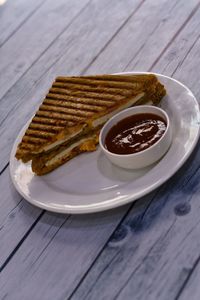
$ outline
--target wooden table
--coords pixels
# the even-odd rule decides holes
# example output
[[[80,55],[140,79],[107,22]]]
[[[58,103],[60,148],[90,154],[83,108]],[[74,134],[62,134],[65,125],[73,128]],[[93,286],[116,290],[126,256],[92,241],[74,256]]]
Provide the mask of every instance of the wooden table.
[[[132,299],[187,300],[200,299],[200,151],[199,144],[187,162],[168,182],[152,193],[133,203],[111,211],[88,215],[61,215],[44,211],[31,205],[16,192],[9,175],[9,156],[14,141],[21,128],[32,115],[54,79],[58,75],[67,75],[109,73],[135,70],[157,72],[176,78],[188,86],[199,100],[200,96],[200,0],[170,0],[75,0],[9,0],[3,4],[1,0],[0,13],[0,206],[0,299],[26,299],[41,300],[74,299]]]

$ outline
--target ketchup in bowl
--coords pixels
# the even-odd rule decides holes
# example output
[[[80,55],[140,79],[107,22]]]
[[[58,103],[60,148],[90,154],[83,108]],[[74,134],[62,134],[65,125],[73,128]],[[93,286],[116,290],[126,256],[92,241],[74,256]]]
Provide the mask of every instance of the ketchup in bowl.
[[[109,151],[116,154],[131,154],[139,152],[144,150],[148,148],[157,142],[162,136],[166,130],[167,126],[166,121],[161,117],[157,115],[150,113],[139,113],[141,114],[136,114],[125,118],[120,121],[111,128],[108,132],[105,139],[105,148]]]

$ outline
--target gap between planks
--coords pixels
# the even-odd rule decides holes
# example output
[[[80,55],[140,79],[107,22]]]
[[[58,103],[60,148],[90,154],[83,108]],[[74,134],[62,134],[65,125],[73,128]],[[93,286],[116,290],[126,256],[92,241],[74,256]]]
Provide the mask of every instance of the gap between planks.
[[[190,14],[186,20],[182,25],[177,31],[165,48],[152,65],[150,69],[149,68],[149,72],[162,57],[171,44],[177,37],[187,24],[194,14],[195,12],[199,7],[200,3],[197,4],[197,5]],[[88,65],[82,72],[83,73],[87,70],[100,54],[108,47],[110,43],[113,39],[121,30],[127,23],[129,20],[135,13],[141,7],[145,0],[143,0],[126,20],[113,36],[99,52],[95,59],[92,60]],[[41,215],[38,217],[31,227],[24,236],[11,254],[5,263],[2,269],[5,268],[5,267],[14,254],[19,248],[21,245],[31,232],[37,223],[45,212],[46,211],[42,211]],[[89,3],[91,1],[89,1],[74,18],[71,22],[72,23],[74,19],[76,19]],[[2,170],[1,169],[0,175],[2,175],[9,165],[9,163],[8,162]],[[67,29],[69,25],[63,30],[63,32]],[[44,52],[51,46],[49,44],[49,46]],[[54,42],[58,37],[52,42],[53,44]],[[117,229],[116,227],[114,231]],[[62,34],[61,32],[60,35]]]
[[[3,265],[2,270],[3,270],[13,256],[19,248],[21,245],[25,240],[33,229],[39,220],[40,220],[41,216],[39,216],[31,227],[31,230],[28,231],[21,240]],[[45,50],[41,55],[43,55],[46,51],[59,37],[73,22],[83,11],[88,5],[90,1],[87,2],[87,3],[81,10],[74,18],[71,22],[56,38]],[[117,34],[122,28],[134,14],[139,9],[141,5],[145,0],[143,0],[131,14],[126,20],[122,25],[118,31],[117,30]],[[2,170],[0,174],[1,175],[7,168],[9,164],[8,162],[5,167]],[[29,70],[32,67],[35,62],[30,66]],[[107,47],[108,45],[110,43],[107,43]],[[38,60],[40,57],[36,59]],[[43,210],[42,215],[44,212]],[[27,69],[26,73],[28,71]],[[23,73],[22,77],[24,75]],[[116,35],[115,33],[114,35]],[[112,41],[112,38],[111,39]]]
[[[0,50],[2,46],[7,43],[10,38],[26,23],[40,8],[47,0],[43,0],[37,7],[36,5],[36,8],[27,15],[24,20],[23,19],[21,23],[19,23],[19,24],[7,37],[0,45]]]
[[[92,263],[84,274],[83,276],[68,298],[67,300],[70,300],[78,289],[79,287],[82,283],[86,277],[89,273],[92,268],[95,264],[99,257],[100,257],[104,250],[105,249],[112,238],[113,235],[116,231],[122,224],[126,218],[129,214],[136,203],[137,202],[132,202],[134,203],[130,204],[127,210],[122,217],[120,221],[112,232],[108,238],[108,239],[95,258]]]
[[[5,93],[1,96],[0,101],[1,103],[1,101],[9,92],[21,79],[37,62],[45,53],[59,38],[71,25],[82,13],[87,7],[92,0],[89,0],[83,7],[72,19],[67,25],[67,26],[62,29],[61,31],[50,43],[39,55],[31,64],[20,76],[17,80],[17,81],[13,83]],[[1,120],[0,127],[4,120],[5,119]],[[47,70],[42,76],[47,72],[49,71]],[[47,0],[43,1],[46,2]],[[41,78],[37,79],[40,80],[40,79]]]
[[[193,10],[185,21],[177,31],[157,58],[148,70],[150,72],[151,70],[158,62],[162,57],[173,42],[179,35],[197,11],[199,9],[200,3],[200,1]],[[122,29],[128,22],[133,15],[137,12],[145,1],[146,0],[142,0],[131,14],[123,23],[119,28],[104,46],[85,68],[81,71],[81,75],[83,75],[89,68],[103,51],[107,48],[114,38]],[[71,21],[60,33],[49,45],[38,57],[31,65],[20,77],[15,84],[13,84],[6,93],[6,94],[12,89],[14,85],[16,85],[18,81],[20,81],[21,77],[23,77],[44,54],[67,29],[82,12],[84,11],[91,1],[91,0],[86,3],[86,4],[77,14]],[[56,64],[57,60],[40,76],[39,81],[49,70],[55,64]],[[5,171],[9,163],[7,163],[2,169],[0,172],[0,176]],[[7,117],[7,116],[1,121],[0,125],[3,125],[2,124]],[[190,52],[193,47],[196,44],[194,43],[191,48]],[[176,68],[172,75],[173,76],[177,68]],[[62,56],[57,59],[59,60]],[[4,94],[2,98],[5,96]],[[184,61],[183,59],[182,64]],[[127,64],[126,69],[128,66]]]

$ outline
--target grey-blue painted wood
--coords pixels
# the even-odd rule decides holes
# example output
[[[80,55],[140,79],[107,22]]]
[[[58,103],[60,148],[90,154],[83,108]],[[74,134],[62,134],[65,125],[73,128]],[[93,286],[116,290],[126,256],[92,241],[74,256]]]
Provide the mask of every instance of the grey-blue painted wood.
[[[1,130],[0,135],[5,137],[6,145],[3,146],[3,152],[1,152],[0,165],[0,171],[5,165],[5,161],[7,161],[10,148],[14,141],[14,138],[25,123],[32,115],[46,93],[55,77],[60,74],[80,74],[83,70],[101,51],[102,47],[106,45],[112,37],[123,25],[126,19],[138,9],[140,1],[133,1],[127,0],[126,5],[120,1],[116,3],[114,0],[109,2],[105,1],[91,1],[82,13],[61,35],[47,50],[30,69],[4,97],[0,101],[0,112],[1,116],[0,125]],[[12,127],[12,134],[9,133],[9,128],[6,123],[15,116],[13,114],[17,115],[18,121],[14,129]],[[107,8],[102,15],[100,13],[106,6]],[[93,18],[87,18],[90,14]],[[112,20],[113,15],[115,18]]]
[[[159,59],[158,52],[162,55],[164,50],[176,36],[187,24],[191,20],[193,23],[193,15],[195,18],[195,14],[199,7],[199,1],[146,1],[135,16],[128,23],[111,42],[109,45],[100,55],[87,71],[87,73],[104,72],[109,72],[111,73],[123,71],[142,70],[150,70],[151,66]],[[198,30],[198,28],[194,26],[194,30]]]
[[[12,184],[6,192],[10,196],[5,202],[5,209],[1,212],[2,220],[2,229],[1,233],[4,238],[4,245],[6,245],[6,249],[2,249],[2,255],[0,261],[2,266],[11,254],[13,249],[17,248],[18,243],[24,236],[34,223],[34,218],[36,219],[41,215],[41,211],[31,206],[29,213],[35,217],[29,219],[30,222],[23,227],[16,225],[24,221],[23,220],[19,212],[26,211],[28,205],[23,200],[18,207],[16,199],[17,192],[11,192],[10,188],[13,190]],[[28,72],[27,74],[26,81],[21,83],[21,90],[18,85],[15,87],[14,94],[9,99],[7,94],[4,101],[7,102],[10,100],[11,116],[13,120],[15,114],[16,114],[18,121],[23,121],[23,117],[19,114],[26,112],[21,98],[19,110],[12,110],[12,106],[17,99],[17,93],[23,93],[25,88],[28,90],[30,81],[32,85],[33,83],[30,79],[33,74]],[[119,27],[126,16],[127,19],[130,14],[127,5],[124,9],[124,13],[121,12],[120,16],[110,25],[110,29],[102,39],[98,43],[98,47],[95,43],[95,48],[92,53],[93,56],[102,46],[102,42],[106,43],[118,25]],[[38,74],[48,68],[48,63],[55,60],[54,54],[56,49],[54,47],[51,52],[46,54],[45,61],[41,61],[37,63],[36,69],[32,69],[35,75],[38,80]],[[89,6],[86,12],[79,21],[71,30],[77,27],[84,23],[89,13],[95,9],[97,15],[100,8],[102,8],[102,2],[100,7],[97,1]],[[36,91],[44,93],[43,89],[45,87],[41,84],[40,86],[34,87],[31,108],[29,104],[28,108],[30,116],[38,103],[33,103],[37,95]],[[106,18],[108,21],[112,11],[108,10],[108,16],[105,11],[103,16],[98,19],[98,28],[103,28]],[[57,51],[58,55],[61,55],[60,50],[65,42],[65,48],[68,45],[65,40],[66,36],[64,36],[61,41],[62,44],[59,43],[59,38],[56,42]],[[3,148],[8,158],[10,148],[7,154],[5,147],[12,146],[13,141],[6,139]],[[2,184],[7,181],[8,171],[7,170],[1,174]],[[136,10],[139,5],[137,1],[133,6],[130,2],[128,2],[133,11]],[[95,17],[88,25],[88,30],[87,35],[89,34],[89,30],[93,28]],[[116,6],[112,12],[117,16],[120,7]],[[2,152],[1,155],[1,161],[2,165],[6,163]],[[9,127],[2,129],[8,138],[8,131]],[[3,102],[1,102],[0,109],[8,105],[4,106]],[[1,110],[1,115],[5,116],[5,111]],[[88,55],[86,63],[92,58]],[[41,102],[42,95],[37,99]],[[9,218],[9,226],[6,226],[7,222]],[[28,96],[23,98],[26,102]],[[71,31],[67,34],[71,36]],[[82,67],[84,67],[84,62],[82,62]],[[103,3],[105,6],[106,2]],[[67,62],[65,66],[67,67]],[[76,47],[75,43],[74,47]],[[49,82],[47,82],[48,86]]]
[[[1,27],[0,34],[0,47],[10,39],[25,23],[32,15],[36,13],[36,12],[41,6],[45,1],[43,0],[28,0],[30,1],[25,0],[11,1],[2,0],[0,3],[0,29]]]
[[[98,214],[82,216],[66,216],[45,212],[28,204],[17,193],[11,183],[8,168],[4,168],[7,164],[11,147],[18,131],[31,115],[44,95],[54,77],[59,74],[71,74],[113,72],[133,69],[157,71],[179,79],[189,86],[199,99],[200,87],[197,79],[200,68],[199,18],[200,14],[199,1],[170,1],[162,0],[130,1],[85,1],[70,2],[70,10],[77,13],[71,25],[62,31],[64,18],[55,22],[54,38],[51,43],[51,33],[47,42],[43,41],[38,50],[32,54],[35,60],[32,65],[28,62],[23,70],[15,75],[15,64],[10,66],[6,73],[11,82],[0,76],[0,93],[9,90],[0,101],[0,132],[1,138],[0,153],[0,193],[0,299],[142,299],[188,299],[197,300],[200,292],[198,284],[200,247],[199,174],[200,159],[199,144],[189,160],[173,178],[159,189],[130,206],[126,206],[119,209]],[[30,24],[34,25],[33,19],[40,24],[42,16],[49,11],[57,16],[62,13],[59,4],[49,0],[42,5],[8,40],[3,46],[6,63],[11,62],[12,45],[20,39],[19,46],[27,35]],[[38,30],[31,41],[36,46],[41,37]],[[56,16],[50,16],[42,31],[47,33],[48,23]],[[18,50],[19,60],[23,60],[23,53]],[[6,64],[0,60],[0,70]],[[67,6],[63,3],[63,13]],[[16,118],[15,126],[10,126]],[[52,3],[51,9],[46,3]]]
[[[7,231],[7,236],[8,240],[12,240],[12,242],[11,246],[15,243],[16,239],[11,238],[15,231],[16,226],[15,222],[12,222],[13,226],[10,227],[9,234]],[[9,255],[10,247],[7,247],[7,251],[4,254],[2,262],[6,255],[8,256]],[[33,92],[34,97],[36,97],[36,96],[38,89],[35,89]],[[23,237],[24,232],[22,229],[19,233],[20,236]],[[19,111],[12,112],[18,114],[18,118],[21,112],[21,108]],[[9,146],[8,143],[6,145],[2,145],[6,154],[7,155],[6,151],[5,151],[5,147],[8,146]],[[145,9],[148,11],[149,9],[148,5]],[[18,214],[17,214],[14,221],[18,219],[17,218]],[[9,211],[6,211],[6,215],[9,214]],[[32,220],[30,223],[30,227],[32,224]],[[19,121],[19,123],[21,119],[23,120],[22,116]],[[9,201],[5,203],[11,204],[9,202]],[[160,10],[160,8],[158,5],[158,9]],[[12,118],[14,117],[12,113]],[[3,157],[3,154],[0,156]],[[3,212],[2,215],[4,215]],[[12,140],[11,143],[12,145]],[[13,203],[12,201],[11,203]],[[106,18],[106,15],[105,16]],[[173,32],[172,33],[173,35]],[[34,98],[33,99],[34,101]],[[23,203],[22,204],[23,206]],[[6,228],[5,229],[6,231]]]
[[[35,227],[31,235],[28,237],[3,271],[0,280],[0,297],[3,299],[7,294],[8,299],[26,299],[27,296],[33,299],[67,299],[70,295],[86,272],[91,266],[94,261],[120,221],[122,213],[126,211],[127,206],[111,212],[86,216],[74,216],[68,217],[61,215],[46,213]],[[5,280],[10,277],[6,284]],[[11,278],[8,274],[12,274]]]
[[[0,99],[9,89],[31,66],[58,37],[72,22],[88,2],[88,0],[76,1],[73,3],[70,1],[62,0],[58,1],[48,0],[37,10],[35,14],[31,15],[28,21],[17,31],[15,35],[4,44],[0,49],[0,55],[2,58],[0,66],[1,87],[0,92]]]
[[[0,198],[0,242],[0,270],[4,264],[13,251],[34,223],[36,219],[40,216],[42,211],[34,206],[30,205],[22,199],[22,197],[18,194],[10,180],[9,169],[7,169],[0,177],[0,189],[1,193]]]
[[[199,298],[199,285],[200,271],[199,256],[196,260],[195,264],[194,264],[189,276],[182,286],[178,295],[178,299],[181,300],[186,300],[192,298],[190,299],[198,300]]]

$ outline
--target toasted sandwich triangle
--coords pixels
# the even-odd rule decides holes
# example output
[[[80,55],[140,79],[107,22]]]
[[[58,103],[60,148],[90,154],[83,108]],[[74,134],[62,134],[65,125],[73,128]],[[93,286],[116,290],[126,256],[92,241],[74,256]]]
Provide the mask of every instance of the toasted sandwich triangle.
[[[51,171],[51,165],[48,161],[50,156],[52,161],[52,155],[59,157],[59,162],[56,164],[55,159],[53,161],[53,169],[59,165],[80,153],[86,151],[94,150],[97,140],[99,130],[108,119],[118,112],[133,105],[150,102],[156,105],[166,93],[164,86],[158,81],[157,76],[151,75],[104,75],[73,77],[57,77],[49,91],[29,125],[17,149],[16,158],[26,162],[30,160],[36,161],[40,156],[45,164],[49,166],[45,173]],[[73,154],[69,151],[66,150],[69,146],[73,150]],[[66,155],[60,154],[65,150]],[[90,140],[89,145],[86,139]],[[36,173],[43,173],[43,172],[36,171]],[[93,138],[89,137],[91,133]],[[82,144],[87,145],[85,148]],[[41,166],[39,168],[45,168]]]

